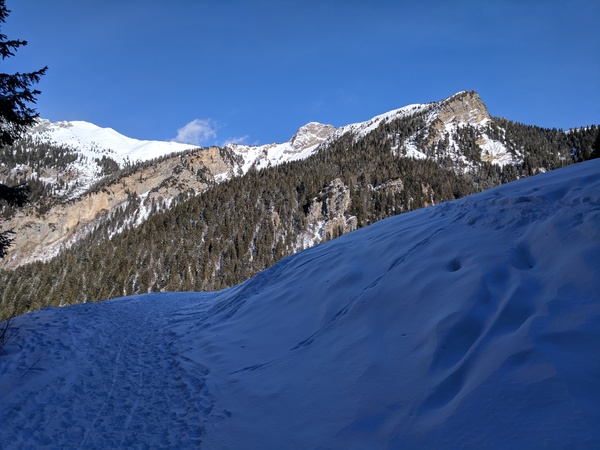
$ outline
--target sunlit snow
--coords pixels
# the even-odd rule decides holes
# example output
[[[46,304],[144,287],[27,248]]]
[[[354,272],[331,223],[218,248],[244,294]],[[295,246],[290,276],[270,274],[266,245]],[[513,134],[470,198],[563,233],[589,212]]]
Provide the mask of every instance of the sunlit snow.
[[[172,153],[194,148],[196,146],[174,142],[141,140],[125,136],[110,128],[103,128],[85,121],[76,121],[51,123],[46,120],[40,120],[30,133],[31,137],[68,146],[91,158],[99,158],[103,155],[109,156],[121,165],[128,161],[132,163],[139,161],[146,161]]]

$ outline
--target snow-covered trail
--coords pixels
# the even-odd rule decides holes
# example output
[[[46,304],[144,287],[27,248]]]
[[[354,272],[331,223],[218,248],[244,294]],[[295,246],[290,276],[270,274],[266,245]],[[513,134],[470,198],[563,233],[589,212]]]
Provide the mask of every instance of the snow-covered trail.
[[[166,294],[151,294],[144,296],[95,304],[76,305],[70,309],[70,314],[61,314],[61,310],[52,309],[30,314],[22,323],[18,333],[28,336],[23,348],[8,366],[3,364],[6,358],[0,359],[0,389],[4,406],[1,411],[0,443],[8,447],[37,447],[59,443],[67,446],[89,448],[100,442],[111,447],[129,447],[153,442],[160,447],[176,447],[182,442],[195,446],[200,445],[204,420],[211,411],[213,402],[207,381],[208,369],[185,355],[192,347],[192,343],[186,348],[184,333],[191,320],[197,326],[202,326],[202,308],[198,308],[198,294],[193,295],[194,315],[185,314],[186,297]],[[10,392],[6,387],[15,384],[30,384],[30,389]],[[201,354],[197,346],[193,348],[194,358]]]

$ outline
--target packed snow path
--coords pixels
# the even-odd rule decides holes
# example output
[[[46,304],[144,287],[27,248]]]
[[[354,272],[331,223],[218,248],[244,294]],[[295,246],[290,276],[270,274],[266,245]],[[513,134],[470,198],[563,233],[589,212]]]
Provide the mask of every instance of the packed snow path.
[[[34,312],[14,319],[17,332],[0,357],[0,448],[183,448],[234,449],[294,448],[600,448],[600,160],[595,160],[495,188],[480,194],[385,220],[288,258],[236,287],[215,293],[164,293]]]
[[[155,294],[124,300],[109,301],[99,308],[97,304],[74,305],[67,316],[60,310],[52,309],[31,314],[19,331],[29,336],[13,366],[0,365],[0,388],[3,406],[0,418],[2,447],[26,447],[53,446],[59,442],[88,449],[100,443],[103,448],[145,445],[150,442],[159,447],[176,447],[183,442],[196,447],[201,441],[203,423],[213,405],[205,367],[185,355],[192,347],[188,346],[182,322],[198,318],[198,296],[194,294],[195,314],[191,316],[185,314],[186,297]],[[18,378],[32,387],[29,391],[6,390],[5,383],[11,378]]]

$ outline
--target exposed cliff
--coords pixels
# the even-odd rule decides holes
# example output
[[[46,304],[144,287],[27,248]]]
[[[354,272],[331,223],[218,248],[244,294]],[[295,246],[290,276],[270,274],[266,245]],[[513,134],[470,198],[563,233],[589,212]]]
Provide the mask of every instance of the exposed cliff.
[[[239,168],[225,150],[215,147],[211,147],[192,151],[166,158],[158,162],[142,166],[128,174],[109,181],[105,180],[87,193],[67,202],[57,202],[51,207],[40,208],[40,205],[30,205],[16,211],[13,217],[3,222],[2,228],[16,230],[14,243],[9,254],[0,264],[5,268],[12,268],[36,260],[45,260],[55,256],[62,248],[68,248],[98,227],[112,220],[112,228],[108,232],[112,234],[139,223],[145,219],[153,212],[169,207],[176,199],[200,193],[218,181],[233,177]]]

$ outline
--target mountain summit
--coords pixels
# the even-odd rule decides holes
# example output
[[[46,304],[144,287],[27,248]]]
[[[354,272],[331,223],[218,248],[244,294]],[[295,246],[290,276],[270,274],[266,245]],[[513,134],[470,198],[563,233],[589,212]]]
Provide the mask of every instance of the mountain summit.
[[[40,118],[37,123],[29,131],[28,138],[35,142],[43,142],[73,149],[92,161],[103,156],[112,158],[122,167],[127,162],[145,161],[157,158],[173,153],[181,152],[195,147],[191,145],[171,142],[140,140],[127,137],[110,128],[103,128],[88,122],[82,121],[59,122],[53,123]]]
[[[482,124],[490,120],[491,118],[485,105],[478,94],[473,91],[463,91],[452,96],[439,104],[439,110],[436,117],[446,126],[450,124],[464,126],[469,125]]]
[[[291,139],[290,142],[291,146],[298,151],[302,151],[306,149],[320,144],[326,140],[329,136],[335,132],[335,127],[315,122],[311,122],[301,127]]]

